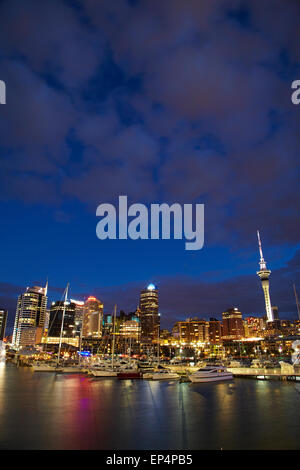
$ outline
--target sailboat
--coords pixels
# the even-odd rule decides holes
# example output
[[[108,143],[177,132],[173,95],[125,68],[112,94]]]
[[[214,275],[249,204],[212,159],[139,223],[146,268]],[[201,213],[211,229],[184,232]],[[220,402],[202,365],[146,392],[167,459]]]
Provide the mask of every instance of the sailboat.
[[[118,379],[138,379],[142,378],[142,374],[138,369],[137,365],[133,365],[131,358],[131,338],[130,336],[129,356],[129,364],[125,364],[125,366],[121,368],[123,369],[117,374]]]
[[[115,305],[114,311],[113,332],[112,353],[112,361],[111,366],[105,366],[98,369],[93,369],[91,370],[91,374],[95,377],[116,377],[117,375],[117,371],[114,367],[114,360],[115,340],[115,332],[116,314],[116,310],[117,306]]]
[[[60,357],[62,341],[63,330],[64,324],[64,320],[66,308],[68,291],[69,287],[69,283],[68,282],[65,292],[63,309],[60,336],[60,337],[57,362],[55,363],[50,363],[40,364],[38,363],[32,366],[35,373],[36,372],[63,372],[63,369],[60,365]]]

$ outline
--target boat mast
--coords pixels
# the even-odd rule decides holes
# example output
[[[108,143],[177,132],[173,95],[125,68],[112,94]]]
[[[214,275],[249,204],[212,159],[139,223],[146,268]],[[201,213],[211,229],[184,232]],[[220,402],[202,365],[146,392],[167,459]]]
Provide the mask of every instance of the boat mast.
[[[294,291],[296,302],[298,315],[299,321],[300,319],[300,308],[299,301],[297,293],[295,284],[293,285],[294,289]]]
[[[113,330],[113,334],[112,351],[112,369],[114,366],[114,358],[115,342],[115,329],[116,317],[116,313],[117,305],[115,305],[114,312]]]
[[[158,339],[157,352],[158,366],[160,362],[160,329],[158,325]]]
[[[79,349],[79,359],[78,363],[80,366],[81,362],[81,357],[82,343],[83,327],[83,319],[82,317],[81,328],[80,332]]]
[[[69,283],[68,283],[65,291],[65,295],[63,308],[62,319],[60,335],[60,339],[59,344],[58,354],[57,365],[59,365],[60,359],[61,348],[62,342],[63,329],[64,325],[64,321],[66,306],[67,298],[69,287]]]

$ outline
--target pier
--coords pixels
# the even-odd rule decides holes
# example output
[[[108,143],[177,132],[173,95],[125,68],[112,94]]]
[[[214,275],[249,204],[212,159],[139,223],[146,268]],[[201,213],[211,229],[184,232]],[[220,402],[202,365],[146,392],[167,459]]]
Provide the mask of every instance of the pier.
[[[300,381],[300,371],[294,371],[292,372],[284,371],[280,368],[268,369],[270,368],[246,368],[240,367],[242,368],[227,368],[232,373],[234,377],[243,378],[249,378],[261,380],[272,380],[293,381]]]

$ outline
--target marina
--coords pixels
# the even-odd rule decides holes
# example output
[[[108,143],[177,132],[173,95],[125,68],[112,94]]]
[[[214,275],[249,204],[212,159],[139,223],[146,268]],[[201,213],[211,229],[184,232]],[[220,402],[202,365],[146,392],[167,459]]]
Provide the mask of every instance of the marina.
[[[85,374],[35,373],[29,368],[18,368],[10,363],[0,369],[0,443],[1,449],[187,449],[300,449],[299,437],[300,427],[300,384],[290,382],[249,380],[240,379],[211,383],[188,383],[177,380],[120,380],[108,377],[99,380]]]

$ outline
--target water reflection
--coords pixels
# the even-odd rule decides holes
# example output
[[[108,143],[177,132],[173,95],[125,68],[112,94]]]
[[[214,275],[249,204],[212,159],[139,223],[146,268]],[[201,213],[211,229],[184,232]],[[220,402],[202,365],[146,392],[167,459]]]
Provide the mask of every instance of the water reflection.
[[[238,449],[281,448],[300,449],[298,437],[300,429],[299,384],[237,379],[233,382],[198,384],[171,382],[153,382],[144,380],[91,379],[87,376],[67,375],[47,373],[33,373],[27,369],[18,369],[12,366],[0,369],[0,448],[19,449],[171,449]]]

